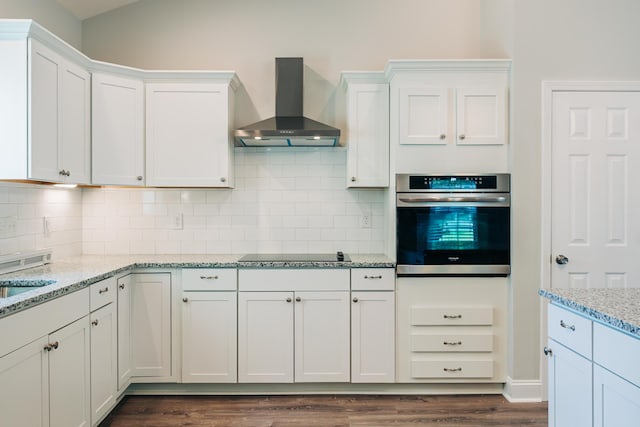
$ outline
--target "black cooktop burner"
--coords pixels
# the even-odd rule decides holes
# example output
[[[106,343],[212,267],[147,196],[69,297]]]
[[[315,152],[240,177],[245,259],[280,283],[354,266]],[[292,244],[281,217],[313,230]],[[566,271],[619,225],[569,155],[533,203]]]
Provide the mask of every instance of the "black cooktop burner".
[[[241,262],[349,262],[351,261],[348,255],[346,255],[341,252],[335,253],[307,254],[248,254],[241,257],[238,261]]]

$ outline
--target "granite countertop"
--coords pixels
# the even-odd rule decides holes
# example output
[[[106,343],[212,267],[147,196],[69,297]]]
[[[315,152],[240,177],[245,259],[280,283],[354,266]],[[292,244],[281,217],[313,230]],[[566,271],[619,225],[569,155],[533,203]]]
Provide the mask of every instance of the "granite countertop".
[[[19,294],[0,299],[0,318],[88,286],[96,282],[132,269],[151,268],[177,269],[184,268],[367,268],[395,268],[395,263],[383,254],[350,254],[351,262],[346,263],[308,262],[277,262],[243,263],[237,262],[242,254],[210,254],[208,255],[111,255],[107,256],[85,255],[58,260],[54,260],[49,264],[42,266],[0,275],[0,286],[10,286],[33,287],[33,289]]]
[[[573,310],[591,319],[623,331],[640,339],[640,288],[615,289],[607,288],[599,288],[595,289],[562,289],[540,290],[539,294],[557,304]]]

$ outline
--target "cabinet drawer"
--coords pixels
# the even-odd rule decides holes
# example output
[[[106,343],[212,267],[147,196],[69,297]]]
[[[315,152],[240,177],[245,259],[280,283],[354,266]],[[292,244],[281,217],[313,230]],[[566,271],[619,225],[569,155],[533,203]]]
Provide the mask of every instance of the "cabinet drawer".
[[[425,325],[489,325],[493,324],[493,307],[487,306],[470,307],[468,306],[451,306],[447,307],[437,306],[413,306],[411,309],[411,324],[416,326]]]
[[[410,348],[412,352],[489,352],[493,351],[493,334],[435,334],[415,333],[411,335],[411,341]]]
[[[355,268],[351,270],[351,290],[394,290],[395,286],[395,270],[391,268]]]
[[[640,353],[640,339],[627,335],[624,333],[598,323],[594,323],[593,328],[593,358],[594,362],[617,374],[637,386],[640,386],[640,364],[638,364],[638,356]]]
[[[350,287],[350,274],[349,269],[293,269],[239,269],[238,274],[240,291],[349,291]]]
[[[592,351],[592,322],[584,317],[550,303],[548,311],[548,333],[549,337],[582,355],[588,359],[591,359]]]
[[[491,360],[466,360],[444,359],[442,360],[413,360],[411,366],[411,374],[413,378],[489,378],[493,377],[493,368],[494,362]]]
[[[116,289],[117,285],[115,276],[95,283],[90,286],[90,311],[94,311],[106,305],[115,301],[116,297]]]
[[[217,291],[226,290],[237,290],[237,270],[232,268],[198,268],[196,269],[182,269],[182,288],[186,291],[202,291],[213,290]]]

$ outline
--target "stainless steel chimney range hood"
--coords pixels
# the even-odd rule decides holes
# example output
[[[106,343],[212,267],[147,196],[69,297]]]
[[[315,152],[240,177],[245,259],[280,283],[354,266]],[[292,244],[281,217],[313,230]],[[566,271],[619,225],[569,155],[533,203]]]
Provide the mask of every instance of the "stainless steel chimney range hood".
[[[327,146],[331,147],[339,145],[340,129],[316,121],[303,116],[303,58],[276,58],[276,98],[275,102],[276,116],[271,118],[236,129],[234,133],[235,145],[245,147],[282,147],[301,146],[310,147]]]

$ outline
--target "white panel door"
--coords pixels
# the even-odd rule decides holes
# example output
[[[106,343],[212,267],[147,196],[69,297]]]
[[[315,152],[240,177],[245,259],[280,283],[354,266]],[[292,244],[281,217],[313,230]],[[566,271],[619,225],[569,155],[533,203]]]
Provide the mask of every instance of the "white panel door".
[[[548,366],[548,379],[549,427],[589,427],[593,425],[592,414],[592,363],[588,360],[553,340],[549,340],[548,346],[551,350]]]
[[[594,427],[636,427],[640,419],[640,387],[633,384],[603,368],[594,364],[593,378],[594,382]]]
[[[551,285],[555,288],[639,287],[640,271],[637,255],[640,251],[640,195],[634,187],[640,180],[640,92],[554,92],[552,110],[552,268]]]
[[[237,381],[237,295],[235,291],[227,292],[183,292],[182,323],[182,377],[183,383],[233,383]]]
[[[117,385],[117,319],[116,304],[111,303],[90,314],[91,326],[90,334],[91,340],[91,408],[92,426],[110,411],[116,401]]]
[[[157,84],[146,85],[146,155],[147,185],[152,186],[225,187],[230,186],[230,154],[233,149],[230,145],[228,86],[221,84]]]
[[[495,88],[461,88],[456,91],[457,96],[456,107],[457,111],[456,118],[456,129],[457,145],[497,145],[506,143],[506,125],[507,109],[506,94],[507,90],[503,87]]]
[[[144,185],[144,100],[143,81],[110,74],[94,73],[92,77],[92,183],[106,185]]]
[[[349,382],[350,374],[350,315],[349,292],[295,292],[295,382]]]
[[[127,275],[118,279],[117,308],[117,358],[118,380],[118,391],[125,389],[129,384],[132,373],[132,362],[131,325],[131,293],[132,275]]]
[[[399,144],[429,144],[444,145],[451,141],[453,129],[450,125],[453,121],[452,112],[449,108],[450,89],[444,88],[414,88],[400,88],[399,97],[399,125],[400,129]]]
[[[48,337],[45,336],[0,358],[0,409],[0,418],[3,426],[22,426],[49,427],[49,388],[47,351],[43,350],[48,343]]]
[[[170,377],[171,371],[171,273],[139,273],[133,275],[133,282],[131,288],[131,341],[132,363],[132,376],[147,377]]]
[[[90,416],[90,347],[89,316],[85,317],[49,335],[49,343],[54,346],[48,353],[49,360],[50,408],[50,427],[87,427],[91,425]]]
[[[372,383],[395,382],[395,304],[394,292],[390,291],[373,292],[361,291],[352,293],[351,317],[352,339],[351,371],[352,371],[352,383]]]
[[[293,360],[294,348],[294,329],[293,292],[239,292],[238,297],[238,381],[245,383],[291,383],[294,379]]]
[[[58,144],[60,137],[60,126],[59,113],[62,58],[58,55],[35,40],[31,39],[30,44],[31,49],[30,53],[29,70],[31,77],[29,90],[30,112],[29,146],[28,151],[29,166],[28,170],[29,178],[50,181],[61,180],[58,167]]]

